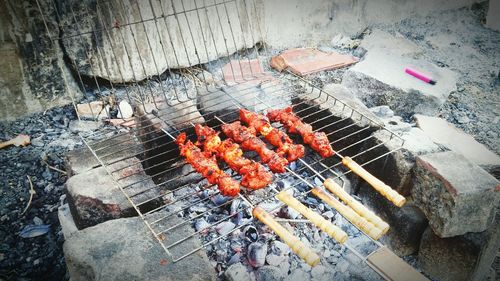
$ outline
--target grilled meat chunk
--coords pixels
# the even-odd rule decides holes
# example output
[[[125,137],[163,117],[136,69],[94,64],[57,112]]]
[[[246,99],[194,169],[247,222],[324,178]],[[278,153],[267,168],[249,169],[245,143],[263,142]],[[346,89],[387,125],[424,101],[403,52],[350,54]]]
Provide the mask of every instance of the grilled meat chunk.
[[[287,134],[271,126],[269,120],[266,116],[249,111],[244,109],[240,109],[240,120],[246,123],[249,127],[254,129],[262,135],[271,144],[277,148],[277,153],[287,158],[288,162],[292,162],[304,156],[305,150],[303,145],[298,144],[294,144]]]
[[[279,122],[285,126],[289,132],[295,134],[299,134],[302,136],[304,143],[308,144],[311,148],[317,152],[324,158],[328,157],[333,156],[335,152],[331,146],[327,136],[324,132],[314,132],[309,124],[304,123],[300,118],[293,113],[291,106],[284,109],[268,110],[267,116],[271,121],[275,122]]]
[[[254,129],[244,126],[238,121],[231,123],[222,125],[222,130],[224,134],[235,141],[235,142],[240,144],[243,149],[257,152],[260,157],[262,161],[268,165],[271,171],[281,173],[285,172],[285,167],[289,164],[287,160],[272,150],[268,149],[263,141],[256,136],[256,132]]]
[[[198,137],[197,145],[203,146],[207,155],[215,155],[226,162],[231,169],[242,175],[241,185],[254,190],[262,188],[272,182],[272,174],[265,169],[261,164],[249,159],[243,157],[243,152],[238,144],[229,139],[222,141],[218,135],[218,132],[207,126],[203,126],[198,124],[195,127],[195,131]]]
[[[198,147],[188,140],[185,133],[181,133],[176,140],[180,150],[180,154],[185,157],[186,161],[198,172],[207,179],[210,184],[216,184],[223,195],[228,196],[236,196],[240,190],[240,185],[237,181],[233,179],[219,168],[216,161],[215,156],[207,157]]]

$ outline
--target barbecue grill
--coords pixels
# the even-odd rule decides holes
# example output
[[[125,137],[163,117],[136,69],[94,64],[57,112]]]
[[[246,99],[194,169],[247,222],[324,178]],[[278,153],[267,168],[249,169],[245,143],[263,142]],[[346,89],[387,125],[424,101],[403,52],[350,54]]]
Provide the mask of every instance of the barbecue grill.
[[[63,11],[72,20],[60,23],[62,31],[73,25],[71,30],[51,40],[72,40],[83,45],[86,50],[79,61],[73,61],[78,77],[82,77],[97,65],[102,69],[98,76],[118,68],[120,75],[126,70],[134,76],[133,82],[123,86],[123,76],[104,81],[93,76],[92,81],[79,80],[83,89],[97,88],[99,96],[108,97],[119,89],[126,89],[122,98],[135,107],[136,128],[118,130],[106,126],[97,132],[81,134],[82,140],[130,202],[166,253],[170,261],[177,262],[251,225],[261,223],[255,218],[250,218],[226,233],[214,235],[209,230],[244,213],[248,215],[257,208],[273,215],[285,204],[280,203],[269,209],[269,202],[280,202],[275,198],[279,192],[291,192],[300,201],[311,195],[312,190],[329,178],[343,186],[345,179],[352,171],[341,163],[346,155],[363,167],[373,162],[383,165],[385,157],[403,145],[403,140],[374,119],[311,82],[291,73],[273,73],[272,77],[257,73],[250,67],[251,76],[242,71],[256,59],[266,68],[272,54],[266,47],[257,5],[254,0],[208,1],[204,0],[182,1],[145,1],[147,5],[138,5],[140,20],[127,20],[124,6],[111,1],[97,0],[95,10],[87,10],[72,2],[61,8],[49,1],[56,13]],[[220,131],[220,125],[238,120],[238,110],[242,108],[264,114],[269,108],[282,108],[291,106],[296,114],[316,131],[324,131],[337,155],[324,159],[307,147],[305,156],[286,168],[286,174],[274,174],[274,182],[267,187],[258,191],[244,190],[235,197],[217,201],[220,196],[216,186],[210,185],[187,167],[173,139],[184,131],[192,141],[196,139],[193,129],[194,124],[201,123]],[[225,214],[185,237],[171,241],[171,234],[183,226],[194,225],[198,219],[208,217],[214,213]],[[394,149],[380,154],[378,148],[388,144],[374,141],[372,133],[384,129],[390,136],[386,142],[395,142]],[[211,83],[207,72],[199,69],[204,68],[219,76],[223,73],[222,66],[228,62],[233,77],[240,77],[230,82],[222,79]],[[164,57],[159,57],[138,47],[138,38],[144,38],[146,47],[161,46]],[[133,176],[145,172],[157,185],[139,189],[135,188],[144,180],[135,180]],[[152,59],[156,65],[166,61],[166,70],[157,67],[157,73],[148,73],[143,66]],[[201,245],[192,249],[182,247],[184,242],[192,238],[200,239]],[[345,246],[364,261],[369,254],[361,253],[347,241]],[[126,161],[138,156],[144,170],[136,169],[136,164]],[[94,27],[83,20],[88,15],[100,24]],[[129,62],[118,61],[116,53],[126,53]],[[185,212],[196,206],[204,206],[203,210],[194,214]],[[135,48],[131,48],[124,42],[127,37],[133,37]],[[111,38],[123,38],[123,45],[114,45]],[[295,179],[290,186],[281,184],[281,179]],[[241,203],[231,212],[224,212],[236,201]],[[229,173],[237,180],[239,175],[222,166]],[[101,109],[111,117],[112,107]],[[184,60],[191,67],[178,69]],[[38,5],[43,13],[48,9],[43,3]],[[259,161],[256,155],[248,152],[248,157]],[[382,243],[371,239],[378,248],[383,247]],[[143,207],[154,202],[156,207],[147,209]],[[174,35],[183,42],[171,42]],[[161,25],[165,25],[167,34],[162,34]],[[117,60],[106,61],[105,54]],[[168,64],[171,57],[177,67]],[[172,218],[176,218],[174,223],[164,224]],[[155,91],[152,82],[160,86]],[[272,125],[284,131],[278,123]],[[95,119],[102,112],[94,112]],[[140,90],[132,91],[133,86]]]

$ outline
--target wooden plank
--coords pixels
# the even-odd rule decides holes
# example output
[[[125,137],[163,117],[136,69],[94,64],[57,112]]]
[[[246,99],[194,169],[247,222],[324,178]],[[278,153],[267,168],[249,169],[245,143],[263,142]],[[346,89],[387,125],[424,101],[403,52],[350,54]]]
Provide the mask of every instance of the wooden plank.
[[[378,273],[387,280],[392,281],[430,281],[428,279],[387,248],[386,247],[382,247],[371,254],[367,259],[367,264]]]

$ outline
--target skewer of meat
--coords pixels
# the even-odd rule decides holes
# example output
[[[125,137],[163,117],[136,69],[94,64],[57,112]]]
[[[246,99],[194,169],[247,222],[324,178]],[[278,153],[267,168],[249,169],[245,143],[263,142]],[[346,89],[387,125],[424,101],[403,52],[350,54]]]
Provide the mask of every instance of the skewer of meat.
[[[290,133],[300,134],[302,137],[304,142],[309,145],[312,149],[316,151],[324,158],[329,157],[335,154],[335,152],[332,148],[326,135],[324,132],[314,132],[309,124],[304,123],[300,118],[293,113],[291,107],[284,108],[286,109],[269,110],[267,115],[270,120],[280,122],[287,128]],[[352,158],[338,154],[336,155],[342,159],[342,164],[344,165],[367,182],[382,195],[399,207],[405,204],[406,199],[386,184],[371,174],[361,166],[355,162]],[[325,186],[328,184],[325,180]]]
[[[266,163],[269,167],[271,171],[279,173],[285,173],[285,168],[288,164],[287,160],[272,150],[268,149],[265,144],[260,138],[256,137],[256,133],[255,129],[249,128],[240,124],[239,120],[229,124],[222,124],[222,130],[224,134],[236,142],[240,144],[243,149],[257,152],[261,159],[263,163]]]
[[[231,139],[221,140],[216,131],[209,127],[196,124],[195,127],[195,131],[198,138],[196,145],[204,146],[204,153],[208,156],[215,155],[225,161],[231,169],[242,175],[241,185],[254,190],[262,188],[272,182],[272,174],[265,170],[264,166],[259,163],[244,157],[243,156],[243,152],[238,144],[234,143]]]
[[[185,133],[181,133],[176,139],[176,143],[178,144],[180,150],[180,154],[185,157],[186,161],[198,172],[207,179],[210,184],[217,184],[218,187],[222,195],[229,196],[236,196],[240,190],[240,184],[219,168],[216,161],[215,156],[207,157],[198,147],[188,140]]]
[[[277,152],[281,155],[286,157],[289,162],[292,162],[304,156],[305,150],[303,145],[293,143],[286,133],[279,130],[271,126],[269,120],[266,116],[253,112],[244,109],[240,109],[240,120],[246,123],[249,127],[253,128],[263,136],[264,136],[267,141],[274,146],[277,147]]]
[[[275,122],[279,122],[285,126],[288,129],[289,133],[295,134],[299,134],[302,136],[304,143],[308,144],[311,148],[317,152],[324,158],[332,156],[335,153],[331,146],[326,134],[323,132],[313,132],[311,125],[305,123],[297,116],[293,113],[291,107],[288,107],[284,109],[272,109],[268,110],[267,116],[271,121]]]

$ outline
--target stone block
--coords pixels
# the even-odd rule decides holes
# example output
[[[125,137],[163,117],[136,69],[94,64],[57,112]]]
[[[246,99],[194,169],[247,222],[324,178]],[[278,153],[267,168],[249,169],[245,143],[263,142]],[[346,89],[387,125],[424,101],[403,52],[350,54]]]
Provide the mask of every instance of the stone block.
[[[384,217],[391,227],[388,233],[381,238],[381,242],[387,245],[395,253],[400,256],[404,256],[416,253],[419,249],[421,238],[428,225],[428,221],[425,216],[418,207],[411,203],[406,203],[404,207],[398,208],[386,203],[388,206],[384,209],[387,211],[382,211],[382,217]]]
[[[464,234],[468,232],[480,232],[485,230],[492,224],[498,202],[500,186],[498,181],[492,176],[475,164],[455,152],[447,151],[417,157],[413,180],[412,197],[415,203],[425,214],[433,231],[440,237],[450,237]]]
[[[92,1],[63,2],[60,11],[60,31],[68,35],[61,40],[68,57],[82,75],[100,77],[115,83],[138,81],[154,76],[159,76],[169,68],[183,68],[203,64],[221,57],[228,56],[242,49],[252,48],[254,44],[262,40],[262,36],[256,27],[260,24],[260,16],[252,3],[248,4],[240,0],[222,5],[214,5],[210,1],[205,4],[191,0],[167,2],[157,1],[136,2],[110,1],[96,4]],[[79,22],[78,26],[74,24],[75,20]]]
[[[369,107],[384,105],[388,105],[396,114],[406,118],[416,113],[420,113],[430,115],[436,115],[440,107],[447,99],[450,93],[456,90],[456,77],[455,73],[445,68],[441,68],[422,59],[416,59],[392,53],[388,53],[384,50],[375,49],[368,52],[362,61],[349,69],[344,75],[341,84],[348,88]],[[426,73],[435,80],[438,81],[436,85],[431,85],[405,73],[405,68],[410,66],[421,71]]]
[[[184,259],[174,263],[171,256],[166,253],[139,217],[133,217],[108,221],[80,231],[67,238],[63,246],[65,258],[71,280],[77,281],[84,280],[196,280],[216,280],[214,270],[203,250],[193,254]],[[171,254],[178,257],[182,254],[200,246],[199,239],[195,236],[172,248]],[[184,224],[175,231],[168,235],[164,241],[168,245],[184,237],[191,235],[195,232],[188,224]],[[180,219],[174,216],[162,222],[164,228],[179,223]]]
[[[93,149],[98,155],[102,161],[106,164],[122,159],[134,157],[141,153],[141,148],[139,144],[133,140],[132,135],[124,133],[126,134],[121,134],[103,141],[90,142],[90,144]],[[65,166],[69,177],[85,172],[102,165],[87,146],[82,147],[68,152],[65,157]]]
[[[369,140],[367,147],[372,147],[377,146],[372,152],[362,156],[362,161],[365,162],[372,159],[374,155],[381,155],[391,152],[386,157],[368,164],[366,167],[374,175],[381,179],[399,193],[404,196],[409,196],[412,188],[411,178],[412,170],[415,164],[415,157],[419,155],[423,155],[440,151],[439,146],[432,142],[419,128],[415,128],[404,122],[394,116],[389,119],[383,119],[387,127],[397,133],[400,138],[392,135],[389,131],[383,130],[376,131]]]
[[[137,158],[131,158],[106,167],[113,172],[113,176],[109,175],[105,167],[96,168],[70,177],[66,183],[67,200],[76,225],[80,229],[95,225],[108,220],[132,216],[136,215],[136,211],[118,186],[120,186],[125,189],[127,194],[136,205],[143,211],[150,210],[158,206],[160,199],[151,200],[149,199],[159,197],[160,191],[155,184],[143,171],[140,162]]]
[[[490,269],[494,261],[500,246],[500,221],[498,215],[495,222],[489,229],[483,232],[475,233],[468,233],[464,235],[447,238],[441,238],[429,228],[425,231],[421,241],[418,257],[419,262],[423,270],[429,275],[436,279],[446,281],[475,280],[488,280],[487,277],[491,275]]]
[[[467,134],[442,118],[433,117],[422,115],[415,115],[414,118],[416,120],[417,126],[423,130],[425,134],[429,136],[433,141],[446,147],[451,150],[461,154],[470,161],[480,166],[498,178],[500,175],[500,156],[491,151],[484,145],[476,141],[472,136]]]
[[[488,13],[486,19],[486,25],[487,27],[497,31],[500,31],[500,1],[496,0],[490,0],[489,3]]]

